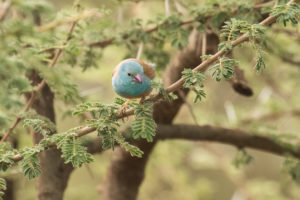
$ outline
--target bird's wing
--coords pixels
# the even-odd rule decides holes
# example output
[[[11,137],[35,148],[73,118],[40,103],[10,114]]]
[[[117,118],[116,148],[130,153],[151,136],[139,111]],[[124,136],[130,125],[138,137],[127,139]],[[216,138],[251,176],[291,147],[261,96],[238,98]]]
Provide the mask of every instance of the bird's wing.
[[[114,77],[114,75],[119,69],[122,64],[129,61],[134,61],[138,63],[143,67],[144,73],[147,77],[151,79],[151,80],[154,79],[155,75],[156,75],[155,72],[154,67],[151,66],[147,64],[142,61],[141,61],[137,59],[132,58],[124,60],[115,67],[112,74]]]
[[[153,80],[156,74],[153,66],[150,66],[150,65],[138,60],[136,61],[143,67],[144,73],[148,78],[152,80],[152,78]]]

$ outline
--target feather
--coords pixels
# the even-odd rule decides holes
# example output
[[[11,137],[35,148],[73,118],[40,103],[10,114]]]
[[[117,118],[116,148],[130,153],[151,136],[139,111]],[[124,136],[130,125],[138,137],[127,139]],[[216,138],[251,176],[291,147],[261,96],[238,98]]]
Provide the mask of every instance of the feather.
[[[146,75],[150,80],[154,79],[155,75],[155,72],[154,67],[150,66],[152,65],[147,64],[140,60],[132,58],[124,60],[122,62],[117,65],[113,71],[112,75],[114,76],[114,75],[119,69],[122,65],[124,63],[130,61],[134,61],[138,63],[143,67],[144,75]]]

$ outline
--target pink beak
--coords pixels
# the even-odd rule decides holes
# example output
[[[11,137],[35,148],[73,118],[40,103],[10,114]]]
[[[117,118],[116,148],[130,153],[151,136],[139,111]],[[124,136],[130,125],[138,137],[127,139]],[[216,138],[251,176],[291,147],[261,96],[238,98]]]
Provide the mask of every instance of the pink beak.
[[[142,75],[141,74],[137,74],[137,75],[133,77],[133,81],[134,81],[138,83],[142,83]]]

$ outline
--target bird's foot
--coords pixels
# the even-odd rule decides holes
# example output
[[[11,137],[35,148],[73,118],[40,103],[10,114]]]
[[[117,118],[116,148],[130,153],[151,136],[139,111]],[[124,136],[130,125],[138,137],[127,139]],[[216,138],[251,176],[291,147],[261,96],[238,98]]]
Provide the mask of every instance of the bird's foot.
[[[130,101],[131,100],[127,100],[121,109],[120,114],[118,115],[123,116],[124,115],[126,111],[126,107],[127,107]]]
[[[139,103],[139,104],[143,104],[145,101],[145,97],[142,97]]]
[[[120,115],[124,116],[123,115],[125,114],[126,110],[126,106],[124,106],[121,108]]]

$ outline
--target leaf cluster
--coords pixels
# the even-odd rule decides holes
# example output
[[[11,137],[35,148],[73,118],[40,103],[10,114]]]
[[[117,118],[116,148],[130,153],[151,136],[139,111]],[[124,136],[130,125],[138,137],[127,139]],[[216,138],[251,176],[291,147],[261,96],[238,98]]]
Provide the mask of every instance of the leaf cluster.
[[[224,57],[220,58],[218,63],[217,63],[208,69],[212,72],[212,76],[215,77],[216,81],[220,81],[222,78],[229,79],[233,77],[234,73],[234,67],[236,67],[239,63],[239,62],[233,59],[231,59],[227,57]]]
[[[288,5],[284,4],[279,5],[275,7],[274,8],[270,14],[270,16],[276,16],[277,18],[277,23],[283,23],[284,26],[286,26],[288,22],[292,22],[290,23],[294,25],[297,24],[300,17],[300,8],[298,4],[296,3],[292,3]]]
[[[236,168],[240,168],[246,165],[247,165],[253,161],[255,159],[244,149],[242,149],[238,151],[235,157],[232,162],[232,163]]]
[[[142,104],[137,105],[135,109],[135,119],[132,123],[131,127],[133,132],[131,136],[135,139],[141,138],[145,139],[149,142],[152,142],[154,137],[156,133],[156,124],[152,117],[153,112],[153,108],[152,107],[153,103],[151,102],[146,102]]]
[[[113,150],[116,142],[122,147],[128,151],[129,151],[132,156],[142,157],[142,151],[137,147],[128,143],[125,139],[123,135],[118,132],[118,128],[120,124],[118,120],[118,115],[121,108],[120,105],[124,104],[125,100],[121,98],[115,98],[115,104],[111,104],[107,105],[99,103],[89,103],[89,102],[79,105],[77,110],[72,113],[75,115],[81,114],[85,112],[89,112],[93,115],[93,119],[86,121],[88,122],[88,126],[92,127],[96,127],[97,129],[98,136],[100,136],[102,140],[102,148],[105,149],[112,148]],[[135,107],[135,103],[131,104],[130,103],[130,107]]]
[[[207,80],[206,79],[205,75],[203,73],[194,71],[193,70],[188,68],[189,69],[184,69],[183,73],[182,71],[182,76],[185,80],[185,82],[183,85],[184,88],[188,88],[192,90],[196,95],[194,99],[194,103],[196,103],[206,97],[206,94],[202,88],[204,87],[203,81]]]
[[[171,93],[167,93],[163,86],[163,84],[161,80],[154,80],[152,81],[151,82],[151,87],[157,91],[158,93],[162,95],[163,99],[168,100],[170,102],[178,98],[177,97],[175,94]]]

